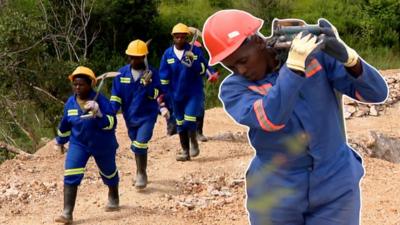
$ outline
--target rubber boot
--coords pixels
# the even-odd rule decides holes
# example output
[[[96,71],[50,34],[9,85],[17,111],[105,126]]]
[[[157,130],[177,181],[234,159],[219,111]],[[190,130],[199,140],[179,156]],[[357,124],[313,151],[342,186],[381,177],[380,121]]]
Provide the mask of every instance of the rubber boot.
[[[177,134],[177,126],[175,122],[173,121],[167,120],[167,135],[169,136],[173,136],[171,135]]]
[[[198,117],[196,122],[197,128],[197,140],[202,142],[206,142],[208,141],[207,137],[203,135],[203,128],[204,120],[204,116],[200,116],[202,117]]]
[[[144,189],[147,185],[148,180],[146,171],[147,167],[147,154],[135,154],[136,163],[137,169],[136,177],[135,186],[137,189]]]
[[[108,186],[109,190],[108,195],[108,202],[105,209],[106,212],[116,211],[119,210],[119,197],[118,184],[115,186]]]
[[[190,145],[189,144],[189,140],[188,131],[183,131],[179,133],[180,141],[181,146],[182,148],[181,152],[178,153],[176,157],[176,160],[179,161],[188,161],[190,160],[189,149]]]
[[[66,185],[65,183],[64,188],[64,207],[62,215],[61,215],[55,219],[55,222],[66,224],[71,224],[73,220],[73,212],[75,204],[77,194],[77,190],[78,186],[74,185]]]
[[[190,155],[191,157],[195,157],[198,156],[200,152],[197,140],[197,132],[195,131],[189,131],[190,147]]]

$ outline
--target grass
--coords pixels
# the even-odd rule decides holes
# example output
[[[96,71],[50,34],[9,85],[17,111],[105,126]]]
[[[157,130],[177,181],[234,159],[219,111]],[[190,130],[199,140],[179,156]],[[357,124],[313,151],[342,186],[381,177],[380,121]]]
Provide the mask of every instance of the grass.
[[[382,48],[370,48],[358,50],[359,54],[369,63],[375,67],[379,69],[395,69],[400,68],[400,49],[398,48],[384,48],[380,47]]]

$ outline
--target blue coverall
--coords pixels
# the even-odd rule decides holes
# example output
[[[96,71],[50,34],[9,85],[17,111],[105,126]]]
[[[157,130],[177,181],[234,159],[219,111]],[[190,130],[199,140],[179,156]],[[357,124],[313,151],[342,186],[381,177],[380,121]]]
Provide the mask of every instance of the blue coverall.
[[[334,89],[361,102],[376,103],[384,101],[388,94],[388,88],[384,80],[374,68],[362,61],[362,73],[357,79],[348,73],[343,64],[322,52],[317,52],[306,68],[306,77],[301,77],[284,65],[276,72],[268,74],[261,80],[252,82],[237,74],[230,75],[223,81],[220,91],[220,97],[227,112],[237,122],[249,127],[249,140],[256,153],[246,174],[249,216],[252,224],[263,224],[267,223],[283,225],[359,225],[360,197],[359,183],[364,173],[361,157],[349,147],[341,128],[341,116]]]
[[[205,67],[203,54],[201,49],[193,45],[194,61],[190,68],[186,66],[178,59],[173,50],[173,46],[171,46],[163,54],[160,64],[160,74],[161,84],[164,92],[171,96],[173,104],[173,110],[177,124],[177,131],[180,132],[185,130],[192,131],[196,130],[196,119],[201,113],[202,95],[204,83],[203,85],[202,75],[205,73]],[[191,47],[187,42],[184,47],[184,51],[188,51]],[[168,93],[169,91],[173,93]]]
[[[171,95],[172,93],[172,91],[168,91],[168,92],[164,94],[164,100],[165,106],[168,110],[170,114],[169,118],[167,119],[167,123],[170,124],[174,124],[176,127],[176,119],[173,110],[173,100]]]
[[[70,185],[79,185],[84,175],[84,170],[90,156],[93,156],[99,169],[99,172],[104,183],[109,186],[114,186],[118,184],[119,178],[115,160],[116,150],[118,146],[115,134],[116,120],[111,107],[109,100],[101,94],[98,95],[97,102],[103,115],[101,118],[81,119],[80,116],[84,114],[77,101],[75,95],[69,98],[65,105],[63,117],[58,128],[56,140],[58,144],[66,144],[69,140],[69,148],[66,156],[64,178],[64,183]],[[93,90],[89,95],[89,99],[93,99],[96,94]]]
[[[173,106],[172,97],[169,95],[165,95],[164,98],[165,104],[171,115],[167,122],[171,123],[176,124],[175,116],[174,115],[173,110]],[[204,117],[205,111],[205,96],[204,87],[201,95],[201,98],[200,113],[198,117]],[[215,73],[215,70],[210,66],[208,64],[207,60],[206,60],[203,62],[206,68],[211,74]],[[208,79],[209,77],[210,76],[206,73],[204,73],[206,78]],[[203,86],[204,86],[204,81],[202,78]],[[171,91],[168,91],[168,93],[171,93]]]
[[[160,79],[158,75],[158,70],[151,68],[150,69],[152,73],[152,82],[145,86],[140,81],[143,74],[135,81],[132,75],[130,63],[119,69],[120,75],[119,75],[113,79],[111,102],[114,113],[117,113],[120,108],[122,108],[122,112],[128,129],[128,134],[132,142],[131,145],[131,150],[136,154],[147,154],[148,144],[152,136],[155,123],[157,119],[159,108],[156,98],[160,95]]]

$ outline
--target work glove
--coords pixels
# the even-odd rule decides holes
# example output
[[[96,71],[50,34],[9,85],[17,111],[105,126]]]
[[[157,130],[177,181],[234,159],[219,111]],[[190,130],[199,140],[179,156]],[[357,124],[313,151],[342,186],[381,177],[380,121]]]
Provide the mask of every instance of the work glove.
[[[208,82],[212,83],[216,83],[217,82],[219,77],[219,73],[217,72],[216,72],[212,74],[210,73],[208,69],[207,68],[208,78]]]
[[[162,116],[166,119],[168,120],[170,116],[169,110],[165,107],[161,107],[160,110],[161,116]]]
[[[194,53],[191,51],[185,51],[185,53],[182,59],[183,59],[182,62],[185,66],[190,67],[191,67],[194,61]]]
[[[152,82],[152,74],[151,70],[145,70],[143,76],[141,78],[140,83],[144,85],[142,86],[146,86]]]
[[[57,142],[56,140],[53,146],[54,150],[55,150],[61,154],[64,154],[65,152],[65,148],[64,144],[61,144],[57,143]]]
[[[97,117],[101,118],[103,115],[101,111],[100,110],[98,103],[95,101],[87,101],[85,105],[84,104],[84,109],[90,112],[88,113],[92,115],[92,117]]]
[[[356,51],[346,45],[340,38],[336,28],[329,21],[322,18],[318,20],[318,25],[322,28],[322,32],[325,36],[322,39],[321,50],[343,63],[345,67],[352,67],[356,65],[359,57]]]
[[[288,55],[287,62],[286,60],[287,67],[293,70],[302,71],[300,72],[305,72],[305,66],[308,56],[322,43],[320,42],[316,42],[318,38],[314,35],[310,34],[303,36],[303,32],[302,32],[298,34],[297,34],[295,38],[293,39]]]

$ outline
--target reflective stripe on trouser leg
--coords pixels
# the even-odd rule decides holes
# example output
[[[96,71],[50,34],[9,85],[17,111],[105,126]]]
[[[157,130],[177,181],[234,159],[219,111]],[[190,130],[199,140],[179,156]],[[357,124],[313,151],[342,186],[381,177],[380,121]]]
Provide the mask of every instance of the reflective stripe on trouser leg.
[[[85,167],[90,155],[85,149],[80,146],[72,144],[70,144],[69,149],[67,153],[65,164],[64,179],[64,184],[71,185],[79,185],[81,182],[84,176]]]
[[[132,141],[131,146],[132,151],[136,154],[147,154],[148,147],[148,143],[144,143],[134,140],[136,141]]]
[[[203,99],[201,94],[199,95],[191,96],[188,98],[184,108],[184,129],[188,130],[189,131],[195,131],[196,129],[196,124],[197,118],[201,113],[203,108],[202,103]]]
[[[173,110],[176,122],[177,128],[177,132],[179,133],[183,131],[184,130],[183,126],[184,118],[184,101],[174,101],[172,102],[173,106]]]
[[[133,128],[129,128],[130,133],[135,133],[135,135],[130,135],[130,137],[132,141],[131,146],[132,151],[136,154],[147,154],[148,147],[148,143],[150,140],[152,136],[155,123],[157,118],[153,118],[151,119],[146,121],[139,126]]]
[[[185,114],[184,116],[184,120],[183,125],[184,129],[190,131],[196,130],[197,124],[196,125],[197,118],[194,116],[190,116]]]
[[[116,166],[115,155],[116,155],[116,151],[114,150],[110,150],[108,154],[103,155],[99,156],[94,156],[95,161],[99,170],[99,174],[100,174],[104,184],[110,186],[116,186],[119,182],[119,177],[118,170]]]
[[[173,103],[174,109],[174,113],[176,118],[177,124],[177,131],[179,132],[192,130],[196,130],[196,121],[199,114],[200,116],[202,106],[201,105],[201,95],[197,95],[199,96],[191,96],[181,101],[174,101]]]

